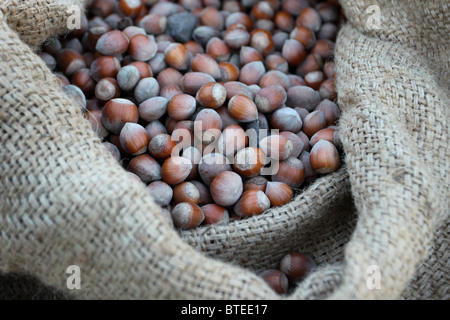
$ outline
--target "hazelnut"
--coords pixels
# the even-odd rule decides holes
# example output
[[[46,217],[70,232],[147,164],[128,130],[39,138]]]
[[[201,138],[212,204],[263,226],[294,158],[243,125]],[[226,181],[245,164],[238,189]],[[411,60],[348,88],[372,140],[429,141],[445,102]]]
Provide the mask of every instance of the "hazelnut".
[[[266,56],[270,54],[275,49],[275,45],[273,40],[272,37],[271,32],[261,29],[255,29],[251,32],[250,37],[250,45],[257,50],[264,56]]]
[[[146,100],[141,103],[140,104],[138,109],[140,118],[146,121],[152,121],[160,119],[166,112],[168,108],[169,100],[163,97],[157,96],[158,97],[153,97]]]
[[[243,66],[240,72],[239,81],[244,83],[247,85],[257,84],[265,73],[266,71],[263,62],[259,61],[253,61]]]
[[[327,125],[330,126],[336,124],[341,114],[339,107],[337,104],[327,99],[324,99],[318,104],[314,110],[318,111],[322,111],[324,113]]]
[[[214,82],[210,82],[203,85],[198,91],[196,95],[196,99],[198,103],[202,106],[206,108],[216,109],[222,106],[226,99],[226,93],[227,95],[226,89],[223,85]]]
[[[188,203],[198,204],[200,199],[200,193],[198,189],[193,183],[189,182],[183,182],[175,187],[173,190],[173,203],[176,204],[184,202],[190,202]]]
[[[285,11],[279,11],[275,13],[274,20],[275,26],[280,30],[281,30],[285,32],[289,32],[293,29],[295,25],[295,21],[293,17],[289,12]]]
[[[282,55],[289,64],[290,66],[297,67],[303,62],[307,55],[307,52],[304,46],[298,41],[294,39],[289,39],[285,41],[285,42],[282,49]]]
[[[289,88],[289,79],[287,75],[277,70],[270,70],[262,77],[259,83],[260,87],[263,88],[268,86],[275,85],[277,84],[281,86],[286,90]]]
[[[241,82],[237,81],[230,81],[224,83],[224,88],[225,86],[227,94],[227,98],[228,102],[232,98],[237,95],[242,95],[246,96],[253,101],[254,95],[251,89],[245,84]]]
[[[173,149],[176,147],[176,143],[169,134],[165,133],[160,133],[152,138],[148,144],[148,150],[150,155],[157,159],[162,160],[169,158],[172,154]]]
[[[178,70],[186,70],[190,67],[191,58],[190,53],[183,44],[179,43],[171,43],[165,50],[165,58],[168,65]]]
[[[95,88],[95,81],[91,78],[90,74],[90,70],[88,68],[84,68],[79,70],[72,76],[71,81],[72,84],[80,88],[86,97],[90,97],[94,94]]]
[[[303,280],[315,265],[314,261],[308,255],[301,253],[293,252],[289,253],[283,257],[280,263],[280,269],[286,276],[290,282],[295,283]]]
[[[114,56],[119,55],[127,51],[129,43],[129,39],[119,30],[114,30],[104,33],[98,40],[95,49],[102,54],[106,56]]]
[[[197,54],[204,54],[205,52],[202,46],[194,41],[190,40],[192,41],[185,42],[184,45],[189,52],[190,54],[190,56],[194,56]]]
[[[185,202],[177,204],[172,210],[171,213],[173,221],[175,226],[181,229],[191,229],[199,226],[203,222],[204,218],[204,213],[198,205],[191,203]]]
[[[195,72],[202,72],[211,75],[215,80],[219,80],[221,76],[220,71],[219,65],[214,58],[207,54],[201,53],[200,54],[196,54],[193,58],[191,64],[191,70]]]
[[[167,158],[164,162],[162,166],[162,179],[166,182],[171,185],[175,185],[184,181],[189,175],[192,168],[192,164],[190,160],[179,156],[174,156]]]
[[[102,144],[108,151],[114,159],[118,162],[121,160],[121,155],[119,150],[114,144],[104,141],[106,142],[102,142]],[[139,181],[141,181],[139,177],[136,176]]]
[[[238,121],[243,122],[250,122],[256,120],[258,117],[258,111],[256,106],[254,102],[248,97],[244,95],[238,94],[231,98],[228,104],[228,111],[232,117]]]
[[[315,90],[318,90],[321,86],[321,85],[324,80],[324,75],[322,71],[312,71],[305,75],[304,79],[308,86]]]
[[[258,92],[255,96],[255,103],[257,107],[259,112],[267,113],[272,112],[282,107],[285,103],[287,99],[287,94],[284,88],[279,85],[272,85],[265,87],[258,91]]]
[[[120,90],[115,79],[111,78],[104,78],[99,81],[95,87],[95,96],[98,100],[103,101],[105,102],[119,97],[120,95]]]
[[[73,50],[69,49],[63,49],[58,53],[58,57],[57,59],[59,68],[66,76],[70,77],[76,73],[80,69],[86,68],[86,65],[83,56],[79,53]]]
[[[290,157],[292,153],[293,149],[293,143],[289,140],[279,135],[271,135],[264,138],[260,141],[260,147],[261,149],[267,157],[272,158],[276,160],[284,160]]]
[[[314,111],[305,116],[302,131],[310,138],[317,132],[327,127],[327,123],[326,121],[325,114],[321,111]]]
[[[286,107],[275,110],[270,118],[270,123],[273,128],[283,131],[289,131],[295,133],[299,132],[302,128],[302,121],[297,111],[289,107]]]
[[[304,26],[311,29],[312,31],[317,32],[319,31],[322,24],[322,20],[319,14],[314,8],[309,7],[305,8],[304,8],[298,17],[296,21],[296,25],[299,26]]]
[[[104,78],[110,77],[111,78],[116,78],[116,76],[121,67],[119,60],[117,58],[110,56],[101,56],[93,61],[90,68],[91,73],[91,77],[97,82]]]
[[[276,181],[286,183],[289,187],[294,188],[299,188],[304,181],[305,177],[305,170],[303,164],[298,158],[291,157],[281,162],[280,161],[278,169],[272,176],[272,181]]]
[[[117,83],[121,90],[126,91],[131,91],[136,86],[140,79],[140,75],[138,70],[136,67],[127,65],[129,66],[122,67],[119,71],[117,75]]]
[[[217,148],[218,146],[218,151],[228,157],[234,157],[235,153],[242,149],[246,146],[248,139],[246,133],[241,126],[234,124],[226,126],[223,130],[222,133],[218,139]]]
[[[196,109],[196,102],[195,98],[188,94],[178,94],[173,97],[169,102],[167,108],[167,112],[169,116],[173,119],[177,121],[189,119],[194,113]]]
[[[302,139],[296,134],[292,132],[288,131],[284,131],[279,133],[280,136],[285,138],[287,139],[293,143],[293,151],[292,149],[291,157],[298,157],[302,151],[304,146],[304,143]]]
[[[287,62],[281,55],[275,54],[271,54],[265,57],[265,64],[268,70],[277,70],[279,71],[287,74],[289,71],[289,66]]]
[[[180,81],[180,86],[184,93],[194,96],[195,96],[198,90],[205,84],[211,82],[215,82],[214,78],[208,74],[201,72],[186,72]]]
[[[290,38],[296,40],[302,44],[305,48],[309,50],[310,49],[315,45],[316,41],[317,41],[316,36],[313,30],[307,27],[303,26],[299,26],[292,30],[290,34]]]
[[[321,130],[317,132],[311,137],[310,141],[310,145],[313,146],[320,140],[324,140],[328,141],[332,143],[337,147],[338,147],[339,139],[335,138],[336,130],[333,128],[329,127]]]
[[[199,174],[204,183],[208,186],[210,186],[215,177],[220,173],[224,171],[231,171],[231,168],[227,161],[226,157],[224,155],[217,153],[210,153],[203,156],[199,163],[198,168]]]
[[[247,217],[261,214],[265,211],[270,208],[270,201],[263,191],[257,190],[249,190],[244,192],[234,207],[234,212],[238,215],[242,217]]]
[[[224,17],[220,14],[219,10],[213,7],[205,7],[200,13],[199,18],[200,24],[208,26],[220,31],[224,28],[225,20],[224,22]]]
[[[220,223],[227,223],[229,220],[229,214],[227,210],[221,206],[214,204],[210,203],[212,204],[207,204],[201,207],[202,210],[205,216],[203,223],[204,224],[208,225]]]
[[[135,61],[127,65],[136,67],[139,73],[140,77],[140,79],[151,77],[153,76],[151,68],[148,63],[147,63],[143,61]]]
[[[266,270],[260,274],[260,276],[276,293],[281,294],[286,294],[288,290],[289,286],[289,282],[288,279],[281,271],[277,270]]]
[[[127,122],[124,126],[120,132],[120,142],[123,149],[128,153],[132,155],[138,155],[147,152],[147,147],[150,141],[147,132],[144,127],[136,123]]]
[[[128,52],[133,59],[139,61],[147,61],[151,59],[156,55],[157,51],[157,45],[155,40],[153,36],[139,34],[132,37],[129,44]]]
[[[125,99],[118,98],[110,100],[106,103],[102,111],[102,122],[106,129],[107,129],[113,133],[119,134],[122,129],[127,122],[137,123],[139,118],[139,114],[136,105],[129,100]]]
[[[252,30],[253,25],[253,21],[249,15],[243,12],[237,12],[231,14],[227,17],[225,22],[225,26],[227,29],[231,26],[235,24],[239,24],[243,25],[246,29],[248,31]]]
[[[157,14],[148,14],[141,19],[139,23],[139,26],[144,29],[147,34],[151,34],[156,35],[162,34],[166,29],[167,25],[167,19],[168,18],[163,15]]]
[[[243,185],[241,176],[234,172],[230,171],[223,171],[216,176],[212,182],[210,191],[213,199],[216,204],[226,207],[234,205],[239,199],[242,194],[243,190]]]
[[[252,47],[248,46],[242,46],[239,52],[239,62],[241,67],[251,62],[260,61],[264,61],[264,59],[262,55],[259,51]]]
[[[230,50],[226,43],[221,39],[217,37],[213,37],[207,42],[206,47],[206,53],[208,54],[219,62],[226,62],[229,60],[230,54]]]
[[[240,175],[240,176],[248,178],[258,176],[261,172],[263,168],[266,163],[266,157],[264,153],[258,148],[254,147],[249,147],[241,150],[237,152],[235,157],[233,167],[234,171]]]
[[[161,173],[162,173],[160,165],[152,156],[145,154],[134,157],[129,163],[128,170],[137,175],[145,183],[149,183],[155,181],[161,180]]]
[[[268,181],[267,179],[262,176],[255,176],[257,177],[253,177],[244,182],[243,188],[244,192],[250,190],[259,190],[265,192]]]
[[[160,93],[160,88],[159,84],[155,78],[151,77],[140,79],[134,89],[134,96],[138,103],[141,103],[151,98],[158,96]]]
[[[320,94],[315,90],[309,87],[305,86],[296,86],[290,87],[287,91],[287,98],[286,105],[292,108],[301,107],[299,108],[304,108],[309,111],[311,111],[318,105],[321,100]]]
[[[118,7],[121,13],[122,13],[126,16],[133,17],[131,18],[137,17],[139,13],[140,13],[143,6],[140,0],[120,0],[118,4]]]
[[[229,27],[226,31],[223,39],[228,46],[233,49],[237,49],[243,46],[245,46],[249,44],[250,40],[250,35],[243,25],[240,25],[243,27]]]
[[[282,182],[272,181],[274,182],[267,182],[265,193],[269,199],[271,203],[272,206],[281,206],[290,202],[293,196],[293,192],[291,188],[286,184]]]
[[[171,85],[180,85],[183,76],[180,72],[174,68],[169,67],[161,71],[156,78],[161,88]]]
[[[147,190],[150,195],[157,204],[161,206],[165,206],[169,205],[172,200],[173,196],[174,193],[172,189],[168,184],[163,181],[154,181],[147,186]]]
[[[152,121],[150,121],[146,126],[145,128],[150,139],[150,141],[155,136],[161,133],[167,133],[167,131],[165,127],[160,121],[156,120]]]
[[[325,79],[321,84],[319,90],[319,92],[322,98],[334,101],[337,99],[336,87],[334,79]]]
[[[317,54],[309,54],[299,67],[296,69],[296,73],[300,76],[304,77],[308,74],[314,71],[321,71],[323,68],[323,61],[321,57]],[[306,85],[306,83],[302,85]]]
[[[317,176],[319,174],[312,168],[310,160],[310,153],[307,151],[302,151],[302,152],[299,157],[299,160],[301,160],[305,169],[305,180],[308,181]]]
[[[311,166],[314,170],[320,174],[324,174],[332,172],[338,169],[340,162],[339,154],[335,146],[331,142],[324,140],[320,140],[313,146],[311,150],[310,157]]]

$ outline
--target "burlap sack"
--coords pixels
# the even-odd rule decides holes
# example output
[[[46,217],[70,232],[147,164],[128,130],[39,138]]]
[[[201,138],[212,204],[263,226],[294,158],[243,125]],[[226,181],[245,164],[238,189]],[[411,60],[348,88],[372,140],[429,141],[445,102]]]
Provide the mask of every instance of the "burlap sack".
[[[286,298],[293,299],[390,299],[394,298],[423,299],[450,299],[448,242],[449,220],[448,107],[449,103],[448,50],[450,27],[449,7],[444,1],[379,1],[381,30],[368,29],[366,8],[374,3],[359,1],[341,1],[350,21],[340,32],[336,47],[337,84],[342,112],[340,130],[346,165],[333,174],[322,177],[306,189],[285,207],[272,209],[264,215],[245,220],[179,233],[165,224],[157,207],[142,185],[133,181],[100,144],[75,104],[65,96],[51,73],[31,50],[44,39],[63,30],[67,17],[66,6],[81,3],[75,0],[8,1],[0,6],[0,119],[1,123],[0,150],[0,222],[1,228],[0,245],[0,298],[156,299],[280,299],[255,273],[277,265],[282,255],[291,249],[311,253],[319,267]],[[81,290],[68,290],[66,268],[77,264],[81,270]]]

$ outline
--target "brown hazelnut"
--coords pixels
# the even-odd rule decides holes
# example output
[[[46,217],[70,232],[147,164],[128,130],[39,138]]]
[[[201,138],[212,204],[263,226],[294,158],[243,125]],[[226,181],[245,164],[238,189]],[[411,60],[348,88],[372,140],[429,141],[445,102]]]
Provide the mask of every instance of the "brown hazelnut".
[[[147,147],[150,141],[147,132],[144,127],[136,123],[127,122],[124,126],[120,132],[120,142],[123,149],[128,153],[132,155],[138,155],[147,152]]]
[[[220,223],[227,223],[229,220],[229,214],[227,210],[221,206],[214,204],[210,203],[203,206],[200,208],[203,210],[205,217],[203,224],[208,225]]]
[[[104,107],[102,113],[102,122],[106,129],[112,132],[118,134],[122,129],[127,122],[137,123],[139,118],[138,107],[137,109],[136,105],[129,100],[125,99],[117,98],[118,99],[113,99],[107,102]]]
[[[169,205],[172,200],[173,196],[173,192],[174,193],[172,189],[168,184],[163,181],[154,181],[147,186],[147,190],[150,195],[157,204],[161,206],[165,206]]]
[[[333,144],[328,141],[324,140],[320,140],[313,146],[311,150],[310,157],[311,166],[314,170],[320,174],[324,174],[332,172],[338,169],[340,162],[339,154],[336,148]]]
[[[173,221],[175,226],[181,229],[191,229],[199,226],[203,222],[204,218],[204,213],[198,205],[191,203],[185,202],[177,204],[172,210],[171,213]]]
[[[293,196],[293,192],[291,188],[286,184],[282,182],[272,181],[274,182],[267,182],[265,193],[269,199],[271,203],[272,206],[281,206],[290,202]]]
[[[165,160],[162,166],[162,179],[170,185],[175,185],[180,183],[184,181],[189,175],[192,168],[192,164],[190,160],[179,156],[173,156],[175,157],[170,157]]]
[[[128,170],[137,175],[145,183],[149,183],[155,181],[161,180],[161,167],[159,163],[155,159],[149,155],[145,154],[130,159]]]
[[[250,190],[259,190],[265,192],[266,190],[266,186],[268,182],[268,180],[262,176],[255,176],[257,177],[253,177],[245,181],[243,187],[244,192]]]
[[[201,53],[194,56],[191,63],[191,70],[195,72],[202,72],[210,75],[216,80],[220,80],[221,76],[219,65],[214,58],[207,54]]]
[[[291,157],[281,162],[280,161],[278,169],[272,176],[272,181],[276,181],[285,183],[292,188],[296,188],[300,187],[303,182],[305,178],[305,170],[302,163],[298,158]]]
[[[263,168],[266,163],[266,157],[264,153],[258,148],[254,147],[249,147],[241,150],[236,153],[234,160],[233,167],[234,171],[240,175],[240,176],[248,178],[258,176],[261,172]]]
[[[180,81],[180,86],[184,93],[194,96],[195,96],[198,90],[205,84],[211,82],[215,82],[214,78],[208,74],[201,72],[186,72]]]
[[[272,270],[267,270],[261,273],[260,276],[276,293],[281,294],[286,294],[288,290],[289,286],[289,282],[287,277],[280,271],[278,270],[274,270],[270,269]]]
[[[254,102],[248,97],[244,95],[239,94],[231,98],[228,104],[228,111],[233,118],[240,122],[250,122],[256,120],[258,117],[258,111],[256,106]]]
[[[314,261],[307,254],[293,252],[288,254],[283,257],[280,263],[280,269],[286,276],[290,282],[295,283],[303,280],[315,265]]]
[[[241,176],[234,172],[230,171],[223,171],[216,176],[212,182],[210,191],[213,199],[216,204],[226,207],[234,205],[239,199],[242,194],[243,190],[243,185]]]
[[[234,212],[238,215],[242,217],[247,217],[261,214],[265,211],[270,208],[270,201],[263,191],[257,190],[249,190],[244,192],[234,207]]]
[[[157,159],[162,160],[169,158],[172,154],[173,150],[176,146],[176,141],[174,141],[170,135],[166,133],[160,133],[152,138],[148,145],[148,151],[150,155]]]
[[[189,182],[184,182],[174,187],[173,192],[173,204],[179,204],[177,203],[187,202],[195,204],[198,204],[200,199],[200,193],[198,189],[193,183]]]
[[[177,121],[189,119],[194,113],[196,109],[196,102],[195,98],[190,95],[186,94],[180,94],[173,97],[169,102],[167,108],[167,112],[169,116],[173,119]]]
[[[226,89],[223,85],[214,82],[210,82],[202,86],[198,91],[196,95],[196,99],[198,103],[202,106],[206,108],[216,109],[221,107],[225,103],[226,97],[227,91],[226,93]]]
[[[282,107],[285,103],[287,99],[287,94],[284,88],[279,85],[272,85],[265,87],[258,91],[258,92],[255,96],[255,103],[257,107],[259,112],[267,113],[272,112]]]

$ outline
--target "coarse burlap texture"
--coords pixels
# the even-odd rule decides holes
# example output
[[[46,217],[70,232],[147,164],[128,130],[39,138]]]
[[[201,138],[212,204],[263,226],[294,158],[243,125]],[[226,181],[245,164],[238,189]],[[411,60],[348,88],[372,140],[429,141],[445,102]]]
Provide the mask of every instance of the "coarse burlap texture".
[[[365,11],[372,1],[341,1],[349,21],[339,33],[336,48],[337,85],[342,116],[340,123],[340,135],[345,153],[345,165],[336,172],[318,179],[286,206],[272,209],[260,216],[223,225],[205,227],[180,233],[168,226],[142,184],[133,181],[101,145],[79,109],[61,90],[56,79],[32,50],[48,37],[63,32],[68,16],[67,7],[82,2],[74,0],[9,1],[0,5],[0,227],[0,298],[153,299],[280,299],[258,276],[257,272],[276,266],[287,251],[298,250],[311,254],[319,266],[286,298],[295,299],[450,299],[448,238],[449,228],[449,160],[448,136],[450,15],[447,1],[378,1],[381,11],[380,30],[369,29],[367,23],[371,15]],[[68,290],[66,268],[77,264],[81,270],[81,290]],[[380,287],[371,287],[374,275],[367,270],[380,270]]]

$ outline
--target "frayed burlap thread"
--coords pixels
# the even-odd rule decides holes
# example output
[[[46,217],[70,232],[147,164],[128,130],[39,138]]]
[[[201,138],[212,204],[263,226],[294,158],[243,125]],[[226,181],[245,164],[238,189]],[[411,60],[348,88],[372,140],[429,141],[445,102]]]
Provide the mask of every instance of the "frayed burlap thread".
[[[179,233],[167,225],[143,185],[133,181],[100,144],[75,104],[65,96],[51,73],[31,50],[44,40],[35,35],[45,31],[17,27],[23,25],[50,26],[45,37],[58,33],[65,23],[60,5],[67,7],[79,1],[32,1],[30,12],[42,12],[20,24],[15,20],[22,1],[10,1],[0,7],[0,125],[0,198],[0,236],[1,298],[150,299],[280,299],[256,274],[263,269],[277,267],[281,257],[286,251],[299,250],[311,254],[319,266],[286,298],[293,299],[449,299],[448,218],[449,208],[448,89],[448,60],[444,60],[450,25],[448,5],[443,1],[378,1],[381,11],[381,29],[376,31],[366,28],[368,1],[342,1],[349,21],[340,32],[336,46],[337,85],[342,111],[340,134],[345,154],[345,165],[335,173],[322,177],[304,190],[287,206],[271,209],[259,217]],[[74,264],[81,267],[81,290],[68,290],[66,268]],[[369,289],[367,268],[375,265],[381,270],[380,288]]]

